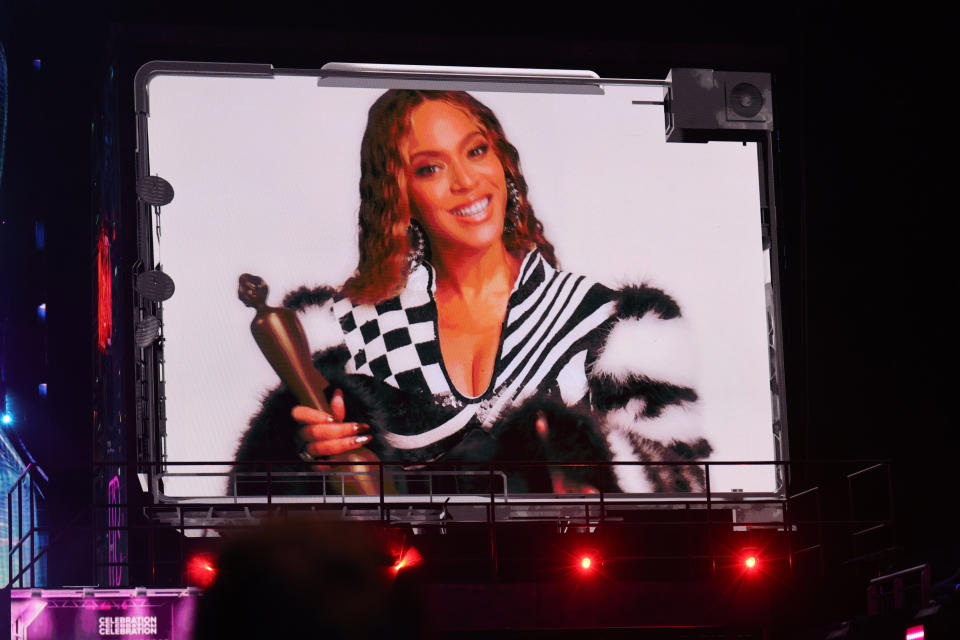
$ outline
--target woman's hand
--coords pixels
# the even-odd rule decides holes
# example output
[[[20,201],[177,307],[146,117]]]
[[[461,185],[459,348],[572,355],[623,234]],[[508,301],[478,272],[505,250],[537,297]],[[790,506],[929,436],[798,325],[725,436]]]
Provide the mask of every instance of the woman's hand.
[[[315,458],[336,455],[359,448],[370,441],[371,435],[364,435],[370,428],[368,424],[349,422],[344,422],[345,414],[345,406],[342,392],[338,390],[333,393],[330,403],[332,415],[319,410],[304,406],[295,406],[291,413],[293,418],[304,425],[297,433],[297,439],[302,444],[301,451]]]
[[[595,494],[599,493],[596,487],[585,483],[578,483],[566,477],[561,467],[549,467],[548,470],[551,480],[552,490],[554,494]],[[537,415],[535,426],[536,432],[542,441],[546,441],[549,436],[549,425],[545,414],[541,410]]]

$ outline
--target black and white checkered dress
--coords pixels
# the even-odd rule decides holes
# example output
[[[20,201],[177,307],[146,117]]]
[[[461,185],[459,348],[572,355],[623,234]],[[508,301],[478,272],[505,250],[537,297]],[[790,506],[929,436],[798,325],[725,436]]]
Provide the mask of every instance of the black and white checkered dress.
[[[345,373],[366,375],[404,392],[421,397],[430,396],[439,410],[434,424],[402,424],[382,436],[389,445],[415,459],[429,459],[456,443],[471,428],[489,429],[504,410],[543,391],[559,392],[567,404],[577,403],[588,391],[585,368],[590,339],[611,319],[616,303],[609,289],[582,276],[554,270],[536,250],[525,257],[509,300],[493,375],[489,388],[477,397],[464,396],[452,383],[443,362],[438,336],[434,269],[426,262],[412,272],[401,295],[377,304],[355,304],[345,297],[334,298],[329,308],[339,323],[350,355]]]

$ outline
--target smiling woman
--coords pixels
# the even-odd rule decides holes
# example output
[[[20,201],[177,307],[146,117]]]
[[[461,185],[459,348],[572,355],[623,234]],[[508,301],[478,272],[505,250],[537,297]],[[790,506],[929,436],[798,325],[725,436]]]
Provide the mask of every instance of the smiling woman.
[[[364,444],[384,459],[410,465],[433,461],[537,460],[562,463],[619,460],[661,461],[703,459],[712,451],[688,409],[698,401],[689,372],[678,355],[686,350],[677,302],[658,289],[642,286],[613,290],[584,276],[562,272],[531,205],[518,154],[492,111],[465,92],[390,90],[372,105],[361,147],[360,264],[342,288],[301,289],[287,296],[285,306],[299,311],[318,367],[334,389],[331,414],[298,405],[283,386],[270,394],[240,443],[237,462],[339,455]],[[557,493],[623,490],[634,492],[703,490],[702,470],[696,465],[609,468],[602,465],[510,473],[510,490]]]
[[[355,276],[346,283],[343,291],[357,302],[375,302],[397,294],[410,270],[408,255],[410,251],[411,219],[426,225],[431,243],[425,245],[429,261],[433,251],[442,252],[450,240],[454,254],[472,247],[487,248],[497,242],[513,256],[522,258],[529,249],[536,246],[555,267],[554,247],[543,236],[543,228],[527,199],[527,185],[520,170],[519,152],[506,138],[500,123],[491,110],[465,92],[391,90],[382,95],[371,108],[361,146],[360,260]],[[489,207],[473,210],[485,195],[490,198]],[[508,204],[510,208],[510,220],[505,219]]]
[[[507,252],[503,239],[506,207],[506,180],[501,162],[491,150],[486,136],[464,111],[440,101],[427,101],[410,112],[410,133],[404,141],[405,173],[410,196],[411,218],[425,229],[437,275],[436,301],[438,312],[440,345],[451,381],[464,395],[479,396],[487,386],[491,377],[502,323],[512,285],[519,269],[520,258]]]

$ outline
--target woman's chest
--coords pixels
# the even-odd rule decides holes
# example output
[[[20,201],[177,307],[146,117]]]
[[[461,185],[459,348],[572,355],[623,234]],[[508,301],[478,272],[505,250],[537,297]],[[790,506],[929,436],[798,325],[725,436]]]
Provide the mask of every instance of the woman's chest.
[[[438,338],[443,361],[452,385],[464,395],[475,397],[482,395],[488,388],[494,373],[506,309],[506,299],[489,304],[477,305],[472,309],[461,308],[457,305],[438,305]]]

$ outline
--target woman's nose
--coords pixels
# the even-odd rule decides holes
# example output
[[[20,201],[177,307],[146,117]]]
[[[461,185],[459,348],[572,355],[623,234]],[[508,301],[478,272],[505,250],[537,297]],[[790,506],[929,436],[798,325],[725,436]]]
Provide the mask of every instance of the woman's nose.
[[[463,163],[457,162],[452,165],[451,169],[451,186],[452,190],[467,190],[473,188],[477,181],[477,178],[473,169]]]

